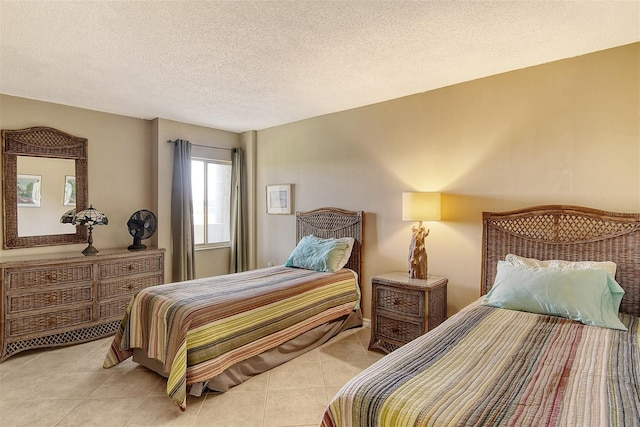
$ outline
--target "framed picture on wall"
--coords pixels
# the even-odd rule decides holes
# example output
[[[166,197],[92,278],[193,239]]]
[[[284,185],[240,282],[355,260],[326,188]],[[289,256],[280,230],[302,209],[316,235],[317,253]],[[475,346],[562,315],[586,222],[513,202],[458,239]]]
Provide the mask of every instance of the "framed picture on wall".
[[[293,210],[292,201],[292,184],[282,184],[280,185],[267,185],[266,193],[267,214],[292,214]]]
[[[31,175],[17,174],[17,203],[18,207],[41,207],[41,185],[42,177],[37,175]]]
[[[75,176],[69,176],[65,176],[64,195],[63,202],[64,206],[76,206],[76,180]]]

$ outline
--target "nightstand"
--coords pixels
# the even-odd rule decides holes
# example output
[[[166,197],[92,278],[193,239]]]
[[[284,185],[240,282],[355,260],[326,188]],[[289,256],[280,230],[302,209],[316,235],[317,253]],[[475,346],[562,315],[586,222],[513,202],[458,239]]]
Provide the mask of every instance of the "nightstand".
[[[372,289],[371,338],[368,350],[377,349],[389,353],[412,340],[434,328],[446,320],[447,298],[447,278],[431,275],[426,279],[409,278],[407,272],[394,272],[372,277]]]

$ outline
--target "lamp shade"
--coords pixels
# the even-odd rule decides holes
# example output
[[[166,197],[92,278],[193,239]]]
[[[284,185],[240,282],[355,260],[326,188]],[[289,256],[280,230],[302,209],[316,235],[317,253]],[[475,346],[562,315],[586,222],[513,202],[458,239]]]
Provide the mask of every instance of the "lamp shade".
[[[72,225],[87,225],[91,226],[96,225],[108,225],[108,219],[104,213],[95,209],[91,205],[88,209],[80,211],[74,215]]]
[[[86,256],[95,255],[99,252],[92,244],[93,243],[92,230],[94,225],[108,225],[108,219],[105,214],[97,210],[90,205],[89,208],[76,213],[73,217],[72,224],[76,226],[82,225],[83,226],[88,226],[88,246],[81,252]]]
[[[75,207],[74,209],[69,210],[62,215],[60,219],[60,222],[64,224],[72,224],[76,213]]]
[[[402,221],[426,221],[441,220],[441,193],[437,192],[404,192],[402,195]]]

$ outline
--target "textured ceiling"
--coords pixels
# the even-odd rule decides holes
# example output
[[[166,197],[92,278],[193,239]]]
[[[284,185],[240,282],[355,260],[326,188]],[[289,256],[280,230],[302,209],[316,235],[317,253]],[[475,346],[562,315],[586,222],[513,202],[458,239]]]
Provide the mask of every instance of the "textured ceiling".
[[[148,119],[157,117],[234,131],[258,130],[311,117],[375,103],[504,72],[640,41],[640,0],[631,1],[186,1],[0,1],[0,93]]]

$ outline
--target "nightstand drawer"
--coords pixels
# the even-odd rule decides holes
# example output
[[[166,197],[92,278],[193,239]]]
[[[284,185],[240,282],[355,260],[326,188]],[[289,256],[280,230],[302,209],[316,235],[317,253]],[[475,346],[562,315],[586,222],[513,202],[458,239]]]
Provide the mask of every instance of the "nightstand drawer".
[[[375,335],[385,337],[392,340],[407,343],[418,337],[424,333],[424,324],[419,321],[401,320],[379,314],[376,317],[376,330],[374,331]]]
[[[424,292],[411,290],[402,289],[381,285],[376,286],[377,308],[400,314],[420,317],[424,315],[425,311],[424,298]]]

